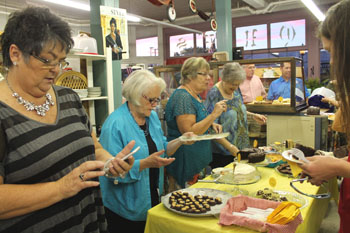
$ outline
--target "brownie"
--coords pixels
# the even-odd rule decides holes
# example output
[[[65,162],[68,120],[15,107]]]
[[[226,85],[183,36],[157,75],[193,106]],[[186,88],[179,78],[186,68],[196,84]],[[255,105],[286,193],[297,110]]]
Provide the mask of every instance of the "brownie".
[[[255,152],[257,153],[250,153],[248,156],[248,162],[251,163],[256,163],[261,162],[265,160],[265,153],[259,152]]]
[[[248,155],[257,151],[254,150],[254,148],[245,148],[241,150],[237,153],[240,153],[241,157],[241,160],[246,160],[248,159]]]
[[[295,148],[296,148],[302,151],[306,157],[309,157],[315,155],[316,150],[311,147],[305,146],[301,144],[297,143],[296,142]]]

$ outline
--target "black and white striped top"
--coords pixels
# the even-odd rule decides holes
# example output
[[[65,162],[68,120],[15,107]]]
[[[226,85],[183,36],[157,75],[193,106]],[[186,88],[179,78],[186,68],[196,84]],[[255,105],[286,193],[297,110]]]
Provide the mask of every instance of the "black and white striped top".
[[[57,98],[58,110],[57,121],[53,124],[45,124],[26,117],[0,101],[0,125],[6,136],[6,143],[7,153],[4,159],[0,163],[0,174],[4,179],[4,184],[32,184],[44,182],[56,181],[84,162],[90,160],[95,160],[94,145],[91,135],[91,128],[89,120],[77,94],[69,88],[54,86]],[[73,197],[66,199],[51,206],[28,214],[10,219],[0,220],[0,232],[10,233],[15,232],[31,232],[35,233],[44,232],[50,233],[55,232],[107,232],[107,224],[105,219],[100,189],[96,187],[83,190]]]

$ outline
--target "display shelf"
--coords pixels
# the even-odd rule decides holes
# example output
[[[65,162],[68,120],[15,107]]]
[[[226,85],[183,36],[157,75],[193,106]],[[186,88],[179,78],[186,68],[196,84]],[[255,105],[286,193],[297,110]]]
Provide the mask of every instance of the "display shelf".
[[[66,56],[69,58],[78,58],[86,60],[86,72],[88,88],[90,87],[94,87],[94,80],[102,79],[106,79],[106,86],[105,90],[102,90],[103,96],[93,97],[89,97],[81,98],[81,101],[88,102],[88,110],[91,124],[93,127],[93,129],[96,133],[96,105],[95,101],[103,100],[108,102],[107,107],[107,115],[111,114],[114,110],[113,82],[112,52],[111,48],[106,48],[106,55],[101,55],[78,53],[70,53]],[[106,75],[95,75],[99,77],[94,77],[93,72],[93,61],[105,61],[104,66],[106,71]]]
[[[89,60],[93,61],[98,60],[106,60],[107,58],[107,56],[105,55],[94,54],[78,53],[70,53],[69,52],[68,57],[73,58],[80,58]]]
[[[108,96],[101,96],[97,97],[89,97],[81,98],[81,101],[87,101],[102,100],[108,100]]]

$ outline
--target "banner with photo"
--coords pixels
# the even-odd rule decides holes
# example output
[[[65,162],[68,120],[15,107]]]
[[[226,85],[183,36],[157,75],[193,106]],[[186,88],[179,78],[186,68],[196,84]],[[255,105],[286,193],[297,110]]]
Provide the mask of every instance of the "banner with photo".
[[[101,25],[102,29],[104,48],[111,47],[112,49],[112,59],[114,60],[129,59],[128,31],[126,15],[126,9],[115,8],[106,6],[100,6]]]

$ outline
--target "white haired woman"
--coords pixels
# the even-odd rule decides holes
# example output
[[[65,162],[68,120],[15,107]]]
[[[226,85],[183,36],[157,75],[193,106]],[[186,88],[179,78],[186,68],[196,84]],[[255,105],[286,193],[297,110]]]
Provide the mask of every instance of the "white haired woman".
[[[208,92],[206,101],[204,103],[209,113],[213,111],[216,103],[227,99],[227,111],[221,114],[219,118],[215,121],[223,126],[223,132],[228,132],[231,134],[226,138],[218,140],[213,144],[213,159],[210,165],[212,168],[225,166],[233,161],[234,156],[237,154],[238,150],[249,147],[249,140],[247,119],[247,115],[251,115],[255,121],[261,124],[266,123],[266,117],[262,115],[248,112],[243,102],[243,98],[239,86],[246,78],[246,73],[239,63],[235,62],[225,64],[222,73],[222,80],[216,83],[210,91]]]
[[[159,97],[166,86],[165,82],[149,71],[145,70],[140,70],[132,73],[126,80],[123,86],[122,94],[125,98],[126,102],[112,113],[106,120],[101,131],[100,141],[106,150],[113,154],[115,151],[119,151],[132,140],[136,141],[135,147],[140,146],[138,152],[134,154],[135,160],[134,166],[125,177],[112,178],[102,177],[100,180],[104,205],[105,206],[109,232],[117,232],[121,229],[128,229],[129,232],[144,232],[145,222],[148,210],[159,203],[159,196],[163,193],[164,173],[163,166],[167,165],[173,162],[176,158],[167,158],[171,155],[184,143],[177,138],[169,142],[165,139],[157,113],[153,110],[160,101]],[[195,136],[190,131],[186,136]],[[192,144],[192,142],[188,142],[185,144]]]

